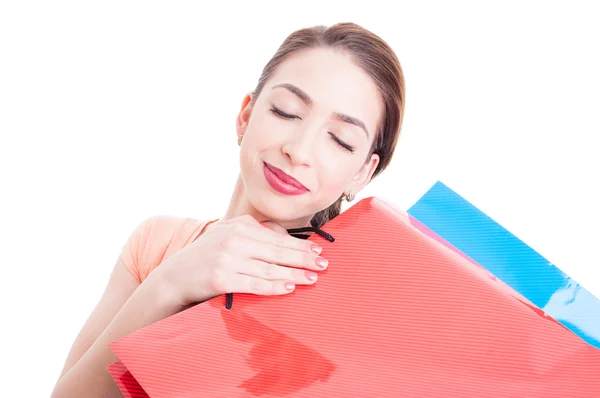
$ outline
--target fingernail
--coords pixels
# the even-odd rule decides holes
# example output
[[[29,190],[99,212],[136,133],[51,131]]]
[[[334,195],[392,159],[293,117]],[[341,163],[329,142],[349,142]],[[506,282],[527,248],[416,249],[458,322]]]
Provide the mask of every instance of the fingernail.
[[[306,272],[306,277],[311,281],[316,281],[318,276],[317,275],[316,273],[312,272]]]
[[[313,244],[312,246],[311,244],[311,250],[317,254],[320,254],[322,251],[322,247]]]
[[[323,268],[327,267],[328,262],[325,258],[321,257],[317,257],[316,262],[316,263],[319,267]]]
[[[285,285],[286,289],[290,290],[290,291],[294,290],[295,286],[294,284],[290,282],[286,282]]]

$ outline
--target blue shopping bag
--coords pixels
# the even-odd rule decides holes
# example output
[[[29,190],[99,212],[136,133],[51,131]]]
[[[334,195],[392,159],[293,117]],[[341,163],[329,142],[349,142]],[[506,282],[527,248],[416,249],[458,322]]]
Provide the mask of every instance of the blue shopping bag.
[[[591,345],[600,348],[600,301],[578,283],[510,232],[444,184],[438,181],[407,211],[410,215],[485,268],[493,274]]]

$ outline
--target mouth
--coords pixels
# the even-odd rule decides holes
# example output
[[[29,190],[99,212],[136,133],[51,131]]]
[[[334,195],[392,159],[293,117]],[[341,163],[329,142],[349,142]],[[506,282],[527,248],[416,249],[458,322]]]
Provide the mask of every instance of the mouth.
[[[280,188],[289,188],[287,189],[283,189],[284,193],[290,194],[295,193],[300,193],[309,192],[310,190],[297,180],[280,169],[264,161],[265,174],[270,185],[271,185],[277,190],[281,192],[283,190]],[[272,178],[274,176],[276,180]]]

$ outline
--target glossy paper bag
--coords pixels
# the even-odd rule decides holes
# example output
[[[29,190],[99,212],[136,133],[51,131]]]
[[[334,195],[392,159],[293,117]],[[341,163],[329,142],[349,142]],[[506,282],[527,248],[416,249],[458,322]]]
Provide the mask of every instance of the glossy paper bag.
[[[475,396],[496,397],[600,397],[600,351],[585,342],[473,261],[446,243],[428,236],[411,225],[408,216],[374,197],[359,202],[322,228],[336,239],[332,243],[316,234],[309,237],[324,247],[323,254],[331,263],[314,286],[299,286],[292,294],[274,297],[234,294],[232,309],[225,309],[225,295],[196,306],[133,333],[110,344],[121,363],[111,367],[116,380],[128,372],[134,379],[130,391],[144,390],[149,397],[453,397]]]

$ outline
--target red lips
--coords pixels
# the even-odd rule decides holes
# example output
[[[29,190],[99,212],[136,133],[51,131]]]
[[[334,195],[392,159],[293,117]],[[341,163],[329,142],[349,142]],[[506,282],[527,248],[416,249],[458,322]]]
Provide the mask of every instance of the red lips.
[[[309,189],[307,188],[297,180],[280,169],[264,161],[266,167],[274,174],[285,183],[302,190],[309,191]]]

